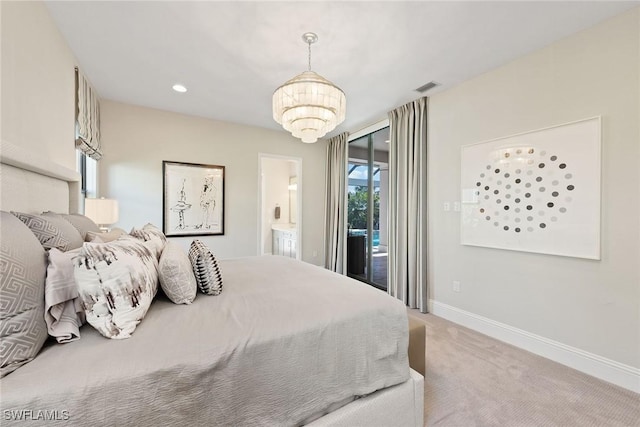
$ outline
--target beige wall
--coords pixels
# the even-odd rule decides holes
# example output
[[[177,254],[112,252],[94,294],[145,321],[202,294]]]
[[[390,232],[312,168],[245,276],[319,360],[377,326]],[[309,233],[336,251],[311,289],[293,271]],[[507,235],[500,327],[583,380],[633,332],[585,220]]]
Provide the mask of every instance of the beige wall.
[[[74,104],[74,68],[76,64],[74,57],[50,16],[43,2],[13,2],[1,1],[0,5],[1,11],[1,59],[2,63],[1,80],[1,136],[2,140],[34,151],[65,167],[75,170],[74,125],[75,121]]]
[[[430,201],[430,263],[431,299],[634,367],[640,367],[640,248],[639,208],[640,112],[640,25],[639,8],[622,15],[434,96],[430,100],[429,159]],[[460,146],[594,116],[602,116],[602,260],[598,261],[465,246],[460,245],[459,212],[443,212],[443,202],[460,200]],[[452,292],[452,280],[461,280],[461,293]]]
[[[225,236],[198,237],[222,258],[256,255],[259,247],[258,234],[259,207],[258,202],[258,154],[263,153],[302,158],[303,209],[302,214],[302,260],[319,265],[323,263],[324,202],[326,143],[304,144],[286,133],[204,119],[108,101],[103,101],[101,106],[104,159],[100,162],[99,195],[119,199],[121,226],[126,229],[150,222],[162,226],[162,160],[183,162],[224,165],[226,177],[225,202]],[[194,237],[173,238],[186,249]]]

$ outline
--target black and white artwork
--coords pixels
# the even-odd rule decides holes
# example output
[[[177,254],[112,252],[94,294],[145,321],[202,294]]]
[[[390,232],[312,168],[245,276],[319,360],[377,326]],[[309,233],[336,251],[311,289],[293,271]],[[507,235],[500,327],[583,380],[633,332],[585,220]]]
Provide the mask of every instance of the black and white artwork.
[[[461,178],[462,193],[461,244],[593,259],[600,259],[600,181],[601,119],[597,117],[462,147]]]
[[[175,236],[224,235],[224,166],[163,161],[163,232],[168,237]]]

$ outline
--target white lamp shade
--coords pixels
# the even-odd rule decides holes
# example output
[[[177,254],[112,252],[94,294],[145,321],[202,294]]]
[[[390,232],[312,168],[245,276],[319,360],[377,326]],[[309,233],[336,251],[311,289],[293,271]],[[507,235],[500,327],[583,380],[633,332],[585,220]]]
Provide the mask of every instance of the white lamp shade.
[[[119,218],[118,200],[101,198],[100,199],[88,198],[85,201],[85,215],[94,221],[97,225],[109,225],[117,222]]]

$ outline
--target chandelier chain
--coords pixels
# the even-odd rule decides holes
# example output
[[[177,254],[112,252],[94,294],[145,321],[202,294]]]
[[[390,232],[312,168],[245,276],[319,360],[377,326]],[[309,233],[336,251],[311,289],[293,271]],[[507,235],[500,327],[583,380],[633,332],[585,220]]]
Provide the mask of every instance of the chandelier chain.
[[[311,71],[311,46],[312,42],[310,41],[308,41],[308,71]]]

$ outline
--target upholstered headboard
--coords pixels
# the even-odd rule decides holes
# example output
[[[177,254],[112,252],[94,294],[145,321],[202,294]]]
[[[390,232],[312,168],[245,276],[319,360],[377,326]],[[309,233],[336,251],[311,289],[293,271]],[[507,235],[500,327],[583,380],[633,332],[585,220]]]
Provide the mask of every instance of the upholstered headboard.
[[[73,170],[69,169],[51,161],[40,154],[29,151],[3,140],[0,144],[0,210],[7,211],[16,211],[28,213],[39,213],[48,210],[61,213],[78,213],[80,206],[80,174]]]

